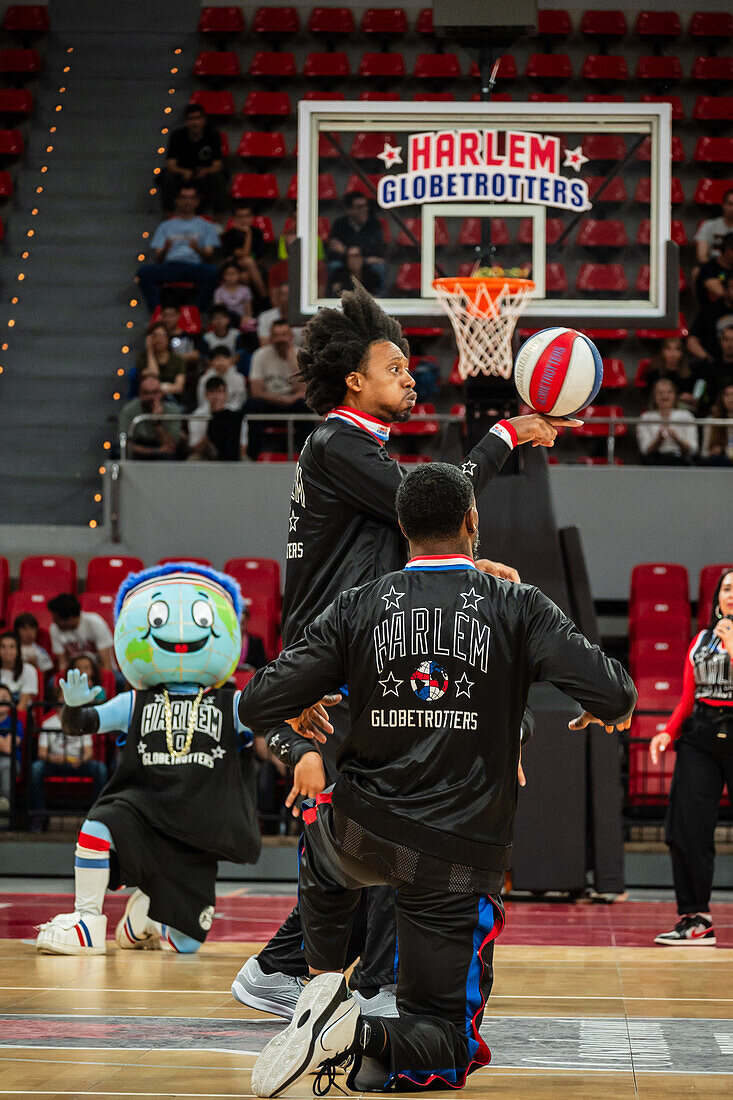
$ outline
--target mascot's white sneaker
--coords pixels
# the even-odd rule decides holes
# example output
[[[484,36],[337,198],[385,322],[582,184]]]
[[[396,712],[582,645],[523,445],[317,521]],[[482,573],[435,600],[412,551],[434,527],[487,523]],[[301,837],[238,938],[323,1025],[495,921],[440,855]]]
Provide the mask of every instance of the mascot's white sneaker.
[[[275,1097],[311,1071],[325,1063],[339,1062],[349,1051],[355,1038],[360,1017],[359,1004],[350,996],[344,975],[335,973],[326,973],[313,978],[306,986],[300,997],[290,1025],[266,1045],[256,1060],[251,1079],[252,1089],[256,1096]]]
[[[118,922],[115,932],[115,941],[118,947],[125,949],[159,949],[161,945],[158,928],[148,919],[150,898],[137,888],[129,897],[122,919]]]
[[[77,911],[71,913],[57,915],[50,921],[40,925],[35,945],[39,951],[52,954],[75,955],[97,955],[106,953],[106,940],[107,920],[106,915],[83,914]]]

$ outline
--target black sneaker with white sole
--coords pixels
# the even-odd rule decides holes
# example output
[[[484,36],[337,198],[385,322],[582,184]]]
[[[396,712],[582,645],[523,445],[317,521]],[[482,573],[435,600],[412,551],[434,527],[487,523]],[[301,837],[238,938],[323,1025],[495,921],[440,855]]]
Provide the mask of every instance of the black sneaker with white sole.
[[[299,999],[291,1022],[287,1028],[268,1043],[257,1058],[252,1073],[252,1089],[255,1095],[263,1097],[275,1097],[324,1062],[338,1062],[350,1051],[355,1039],[360,1016],[359,1004],[350,996],[344,975],[337,973],[327,973],[316,976],[305,987]]]
[[[672,930],[660,934],[654,939],[654,944],[669,946],[715,946],[716,940],[713,924],[711,919],[698,915],[693,916],[687,915],[680,918]]]

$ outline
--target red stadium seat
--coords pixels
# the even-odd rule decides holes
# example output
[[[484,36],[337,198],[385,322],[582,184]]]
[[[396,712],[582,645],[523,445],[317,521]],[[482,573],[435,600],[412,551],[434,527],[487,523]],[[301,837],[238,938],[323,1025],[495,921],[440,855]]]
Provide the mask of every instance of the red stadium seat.
[[[419,54],[415,63],[413,74],[416,78],[434,80],[453,80],[461,77],[461,70],[456,53],[427,53]]]
[[[9,564],[6,557],[0,555],[0,623],[5,623],[5,615],[7,602],[10,589]]]
[[[628,384],[628,380],[624,365],[621,359],[617,358],[603,358],[603,372],[602,389],[624,389]]]
[[[546,288],[549,292],[557,294],[565,293],[568,288],[568,284],[567,277],[564,265],[558,262],[550,262],[546,264],[545,276],[546,282]]]
[[[393,146],[396,144],[394,135],[381,132],[364,131],[356,134],[352,143],[349,154],[352,158],[362,160],[374,160],[381,154],[386,142]]]
[[[231,92],[225,91],[212,91],[197,89],[191,94],[190,103],[200,105],[208,115],[214,117],[232,117],[235,112],[234,100]]]
[[[530,56],[525,67],[525,76],[532,79],[551,80],[565,80],[572,78],[572,68],[569,56],[565,54],[543,54],[535,53]]]
[[[432,93],[416,93],[412,96],[413,102],[456,102],[456,96],[451,92],[434,92]],[[496,96],[492,96],[492,100],[496,101]]]
[[[243,114],[253,117],[285,117],[290,115],[292,111],[290,97],[286,92],[253,91],[248,94],[243,109]]]
[[[271,219],[267,216],[261,215],[253,217],[253,223],[262,233],[264,243],[271,243],[276,240],[274,231]]]
[[[252,26],[253,32],[277,37],[297,33],[300,28],[299,18],[295,7],[279,7],[260,7],[255,15]]]
[[[267,658],[271,661],[276,656],[279,649],[279,606],[272,598],[262,597],[255,594],[252,597],[245,595],[244,600],[249,612],[249,619],[248,626],[252,633],[258,635],[262,638]],[[277,456],[284,457],[287,462],[287,456]]]
[[[589,93],[584,96],[584,102],[595,103],[622,103],[626,102],[626,96],[619,94],[601,94]]]
[[[13,192],[13,182],[9,172],[5,171],[0,171],[0,197],[3,198],[11,196]]]
[[[625,227],[623,222],[619,220],[612,220],[602,221],[591,219],[586,219],[581,226],[576,239],[576,245],[583,247],[626,247],[628,243]]]
[[[145,568],[142,559],[134,556],[100,556],[92,558],[87,565],[86,584],[86,592],[114,594],[127,575],[132,572],[137,572]]]
[[[255,77],[273,78],[282,79],[295,76],[297,72],[294,55],[290,52],[280,51],[257,51],[249,66],[249,75]]]
[[[257,458],[257,462],[266,463],[283,463],[292,461],[285,452],[269,452],[261,451]]]
[[[376,198],[378,183],[381,178],[381,174],[377,173],[367,173],[367,179],[365,180],[359,175],[353,174],[350,176],[344,189],[343,194],[345,195],[352,191],[359,191],[372,199]]]
[[[644,205],[649,205],[651,198],[651,182],[649,177],[644,177],[638,181],[635,193],[635,201]],[[673,177],[671,183],[671,200],[672,204],[679,204],[684,203],[685,199],[684,192],[679,178]],[[698,183],[698,191],[700,186]]]
[[[685,118],[682,102],[679,96],[673,95],[665,95],[643,94],[640,101],[647,103],[669,103],[672,107],[672,121],[679,121]]]
[[[692,71],[692,79],[699,81],[714,81],[718,83],[725,83],[733,81],[733,57],[696,57]]]
[[[660,598],[654,600],[639,600],[630,611],[629,632],[633,646],[643,639],[653,640],[660,639],[676,641],[678,643],[687,643],[690,635],[690,617],[689,604],[683,601]]]
[[[569,102],[569,95],[562,93],[531,92],[528,97],[528,102],[546,103]]]
[[[733,138],[717,137],[700,137],[697,142],[694,153],[694,160],[699,163],[733,163]],[[731,115],[730,121],[733,122],[733,115]]]
[[[565,228],[565,224],[561,218],[547,218],[545,225],[545,232],[546,244],[550,245],[555,244],[562,234]],[[517,239],[519,244],[531,244],[533,239],[533,219],[526,218],[521,220]]]
[[[421,287],[421,264],[417,263],[406,263],[400,265],[395,283],[395,289],[403,293],[411,293],[419,291]]]
[[[310,15],[308,23],[308,29],[311,34],[322,34],[327,36],[350,35],[354,29],[354,20],[352,12],[349,8],[333,8],[315,7]]]
[[[733,118],[733,97],[723,96],[698,96],[695,101],[692,117],[697,121],[730,122]]]
[[[635,682],[638,692],[637,710],[657,712],[662,711],[671,712],[679,701],[682,690],[682,676],[681,668],[677,675],[637,675]]]
[[[588,187],[590,199],[593,204],[601,203],[623,203],[627,201],[628,197],[625,182],[621,176],[617,176],[611,179],[601,176],[585,176]]]
[[[679,57],[655,56],[642,56],[637,62],[636,76],[637,80],[649,80],[661,83],[680,81],[682,77],[682,69]]]
[[[581,71],[581,78],[586,80],[613,81],[624,81],[628,79],[628,72],[626,60],[623,56],[595,55],[590,55],[585,58]]]
[[[506,80],[514,80],[517,76],[517,69],[515,59],[509,54],[503,54],[499,60],[499,66],[497,72],[497,79]],[[468,75],[473,78],[480,79],[481,73],[478,63],[474,62],[470,65]]]
[[[482,244],[482,219],[477,217],[467,217],[462,222],[457,243],[464,246],[475,246]],[[511,243],[511,236],[506,221],[501,218],[492,218],[489,227],[489,241],[492,245],[501,246]],[[527,219],[527,221],[531,224],[531,219]]]
[[[671,225],[671,239],[680,247],[687,245],[688,241],[684,225],[679,219],[673,219]],[[650,219],[645,219],[640,224],[636,239],[637,244],[648,245],[650,242]]]
[[[349,60],[346,53],[338,51],[323,53],[317,52],[310,53],[306,59],[303,69],[303,75],[310,79],[342,79],[349,76],[351,72]]]
[[[10,5],[6,10],[2,25],[4,30],[8,32],[18,32],[24,34],[46,33],[50,27],[48,9],[46,5],[30,4],[32,5]]]
[[[156,563],[159,565],[186,563],[191,563],[211,568],[212,564],[210,560],[204,557],[185,556],[163,557]]]
[[[686,567],[678,563],[660,562],[638,563],[632,570],[630,584],[630,603],[635,605],[640,599],[669,598],[687,603],[689,599],[689,576]]]
[[[623,264],[610,264],[582,263],[580,267],[576,282],[576,287],[579,291],[588,292],[625,293],[628,289],[628,282]]]
[[[668,801],[675,761],[676,753],[668,751],[662,754],[657,765],[652,765],[649,755],[649,743],[654,735],[665,730],[666,716],[651,715],[635,715],[629,734],[629,758],[628,801],[630,806],[644,807],[665,805]]]
[[[229,139],[227,134],[225,131],[221,131],[219,135],[220,139],[220,144],[222,159],[226,161],[230,155]],[[204,215],[204,217],[208,217],[208,215]]]
[[[112,631],[114,629],[114,612],[115,594],[111,593],[93,592],[85,591],[79,598],[82,611],[95,613],[101,616],[105,621]]]
[[[234,670],[233,677],[235,684],[237,690],[241,691],[254,676],[257,671],[254,669]]]
[[[390,433],[391,437],[404,437],[409,436],[423,438],[438,435],[440,428],[437,420],[420,420],[416,417],[434,415],[436,411],[433,404],[416,404],[413,409],[411,419],[401,423],[392,423]]]
[[[733,188],[733,179],[717,180],[705,178],[699,181],[696,188],[694,198],[695,203],[701,205],[721,205],[724,193]]]
[[[607,341],[616,342],[625,340],[628,335],[628,330],[620,328],[616,329],[607,328],[603,329],[599,328],[585,328],[584,333],[591,339],[596,342],[600,342]]]
[[[258,174],[254,173],[238,173],[233,178],[230,191],[231,196],[236,199],[273,200],[279,197],[278,185],[276,176],[271,173]]]
[[[240,62],[236,53],[232,51],[203,51],[198,54],[194,65],[193,74],[198,77],[227,78],[234,78],[241,74]]]
[[[727,563],[717,563],[704,566],[700,573],[698,585],[698,629],[703,629],[709,620],[712,610],[712,598],[720,576],[724,572],[733,571],[733,564]]]
[[[24,144],[22,135],[19,129],[0,129],[0,156],[18,156],[22,154],[24,150]]]
[[[400,465],[412,465],[428,463],[434,461],[429,455],[419,454],[392,454],[391,457],[395,459]]]
[[[50,556],[36,555],[24,558],[21,563],[19,578],[19,590],[28,592],[45,593],[50,597],[63,593],[76,593],[77,581],[75,560],[67,556]]]
[[[622,407],[617,405],[596,405],[585,408],[582,413],[583,420],[588,421],[581,426],[572,429],[573,434],[583,437],[608,437],[611,433],[611,424],[596,422],[596,418],[607,418],[611,416],[623,417],[625,413]],[[627,434],[627,424],[614,424],[613,433],[614,437],[619,437]]]
[[[46,592],[17,591],[9,596],[6,607],[6,623],[11,625],[19,614],[29,612],[35,616],[39,623],[40,629],[48,633],[53,619],[46,605],[50,595]]]
[[[688,32],[691,37],[701,37],[713,40],[719,40],[733,37],[733,15],[729,12],[698,12],[693,14],[690,23]]]
[[[34,105],[32,93],[26,89],[7,88],[5,89],[0,89],[0,115],[10,115],[27,116],[33,112]]]
[[[400,8],[369,8],[364,14],[361,21],[360,33],[369,34],[376,34],[381,36],[402,35],[408,31],[408,23],[405,11]]]
[[[359,96],[359,101],[374,102],[389,102],[400,101],[401,98],[398,92],[371,91],[367,90],[361,92]]]
[[[579,455],[575,458],[578,465],[593,466],[608,466],[608,458],[605,456],[599,456]],[[624,465],[623,460],[619,457],[615,457],[613,461],[614,466]]]
[[[229,35],[237,35],[242,33],[245,28],[244,16],[240,7],[234,6],[211,6],[202,8],[198,24],[198,32],[204,34]]]
[[[629,659],[630,669],[633,679],[637,674],[649,676],[654,676],[667,674],[676,677],[681,677],[683,671],[687,648],[686,641],[681,639],[670,640],[666,639],[642,639],[637,641],[631,646]]]
[[[0,54],[0,73],[11,75],[33,75],[42,71],[43,65],[39,52],[35,49],[1,49]]]
[[[201,333],[201,317],[198,307],[191,305],[183,305],[180,307],[178,325],[182,332],[188,335],[197,335]],[[161,316],[161,308],[160,305],[153,311],[151,318],[151,323],[159,321]]]
[[[591,10],[584,13],[580,26],[581,33],[588,37],[593,37],[603,39],[613,37],[624,37],[628,32],[626,19],[622,11],[616,10],[607,11],[601,10]]]
[[[328,218],[322,216],[318,218],[317,227],[317,233],[319,238],[324,241],[330,236],[330,222]],[[287,218],[283,228],[283,234],[295,233],[296,229],[296,219],[293,214]]]
[[[673,11],[660,12],[652,11],[638,13],[634,29],[636,34],[640,36],[658,39],[675,38],[679,37],[682,32],[679,16]]]
[[[683,339],[689,335],[689,329],[684,315],[681,311],[678,316],[678,327],[671,329],[647,329],[641,328],[637,330],[637,339],[658,341],[658,340],[676,337]]]
[[[606,161],[615,161],[622,160],[628,152],[625,140],[621,136],[599,134],[590,134],[584,138],[581,148],[583,153],[589,160]]]
[[[634,290],[640,294],[648,294],[650,286],[650,265],[646,264],[640,266],[634,285]],[[688,289],[684,272],[680,267],[679,272],[679,288],[681,294]]]
[[[302,98],[305,100],[343,101],[347,98],[343,92],[330,91],[310,90],[303,94]]]
[[[402,79],[405,75],[405,68],[404,59],[401,53],[383,52],[368,52],[363,54],[358,71],[358,75],[367,78],[394,79]]]
[[[275,160],[281,159],[287,155],[284,136],[281,132],[245,131],[241,136],[237,150],[237,156],[244,157]]]
[[[672,136],[671,141],[671,158],[674,163],[680,163],[685,161],[684,147],[680,138],[676,136]],[[636,160],[644,162],[650,162],[651,158],[651,139],[647,136],[641,144],[636,154]]]
[[[445,246],[450,243],[450,239],[444,218],[435,218],[435,244],[439,246]],[[405,224],[417,241],[421,243],[422,237],[422,222],[421,218],[404,218]],[[402,247],[413,247],[414,243],[412,239],[403,228],[399,234],[397,240],[397,244]]]
[[[338,194],[334,178],[330,173],[319,173],[318,178],[318,198],[322,201],[332,201],[338,198]],[[292,176],[286,194],[286,198],[290,200],[297,200],[297,174]]]
[[[280,567],[276,559],[240,557],[230,559],[224,564],[223,571],[237,581],[245,597],[257,596],[261,598],[269,598],[273,600],[279,613],[281,597],[281,582]]]
[[[541,38],[566,37],[572,33],[572,24],[568,12],[564,10],[552,9],[546,9],[537,11],[537,36]]]

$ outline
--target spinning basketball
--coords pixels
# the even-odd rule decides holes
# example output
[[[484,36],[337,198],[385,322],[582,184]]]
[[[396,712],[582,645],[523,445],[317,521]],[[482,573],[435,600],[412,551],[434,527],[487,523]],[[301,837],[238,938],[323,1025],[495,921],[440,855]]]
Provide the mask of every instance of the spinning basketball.
[[[524,402],[540,413],[557,416],[572,416],[590,404],[600,389],[603,373],[601,356],[592,341],[581,333],[571,329],[557,327],[543,330],[532,336],[520,349],[514,366],[514,378],[517,391]]]

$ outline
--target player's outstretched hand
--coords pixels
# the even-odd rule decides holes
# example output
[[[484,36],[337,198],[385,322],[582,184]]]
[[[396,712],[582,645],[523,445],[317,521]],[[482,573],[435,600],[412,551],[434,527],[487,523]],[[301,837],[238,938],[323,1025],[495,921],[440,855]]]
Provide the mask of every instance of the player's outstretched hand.
[[[296,799],[300,796],[306,798],[314,798],[326,788],[326,778],[322,760],[319,751],[314,750],[305,753],[295,766],[293,774],[293,785],[285,801],[286,808],[292,808],[292,815],[297,818],[300,814],[300,807],[294,804]]]
[[[82,673],[77,669],[70,669],[67,673],[67,678],[59,681],[63,694],[65,705],[72,707],[90,706],[102,691],[100,687],[89,687],[87,673]]]
[[[652,764],[656,766],[660,759],[660,755],[665,753],[671,741],[671,735],[665,731],[661,731],[654,736],[650,743],[649,748]]]
[[[492,575],[496,577],[516,583],[521,583],[521,579],[517,570],[512,567],[486,559],[477,559],[475,562],[476,568],[485,573]]]
[[[536,413],[511,418],[508,422],[512,425],[517,435],[518,444],[531,442],[533,446],[539,446],[552,447],[558,434],[557,430],[561,427],[577,427],[582,425],[583,421],[572,418],[546,416]]]
[[[319,702],[303,710],[297,718],[287,720],[287,724],[299,735],[324,743],[327,735],[333,733],[333,727],[329,721],[326,708],[337,704],[341,699],[341,695],[337,693],[330,695],[324,696]]]
[[[581,730],[592,724],[596,724],[603,725],[608,732],[613,732],[614,730],[623,731],[630,728],[632,717],[631,713],[622,721],[612,724],[608,724],[584,710],[579,716],[569,722],[568,727],[571,730]]]

